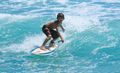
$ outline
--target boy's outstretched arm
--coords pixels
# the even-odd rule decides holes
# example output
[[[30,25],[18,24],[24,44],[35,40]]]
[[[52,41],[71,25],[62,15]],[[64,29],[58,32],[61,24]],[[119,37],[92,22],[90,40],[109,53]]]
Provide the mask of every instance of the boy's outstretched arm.
[[[63,38],[58,30],[58,28],[56,28],[57,31],[59,35],[62,42],[64,42],[64,39]]]
[[[65,32],[65,30],[61,24],[60,26],[63,32]]]

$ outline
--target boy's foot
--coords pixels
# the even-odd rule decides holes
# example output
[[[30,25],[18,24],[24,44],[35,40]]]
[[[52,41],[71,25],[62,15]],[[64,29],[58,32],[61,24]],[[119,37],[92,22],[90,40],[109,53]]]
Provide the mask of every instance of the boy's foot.
[[[50,42],[49,47],[54,47],[55,45],[55,43],[51,43]]]
[[[48,50],[43,46],[41,46],[40,49],[43,50]]]

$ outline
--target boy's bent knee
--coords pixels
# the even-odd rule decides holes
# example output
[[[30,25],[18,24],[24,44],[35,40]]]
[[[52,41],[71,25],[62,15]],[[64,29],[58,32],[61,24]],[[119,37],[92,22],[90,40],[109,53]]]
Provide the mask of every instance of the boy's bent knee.
[[[50,34],[47,38],[48,40],[51,39],[52,36]]]

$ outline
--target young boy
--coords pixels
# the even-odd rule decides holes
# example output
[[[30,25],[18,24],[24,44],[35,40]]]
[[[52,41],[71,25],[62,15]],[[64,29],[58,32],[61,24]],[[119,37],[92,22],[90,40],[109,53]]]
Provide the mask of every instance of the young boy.
[[[47,36],[43,43],[41,47],[41,49],[45,50],[45,46],[47,42],[51,39],[49,46],[54,46],[55,43],[53,42],[59,37],[60,37],[63,44],[64,40],[59,31],[58,32],[58,27],[62,27],[61,28],[64,32],[65,30],[62,25],[62,21],[64,20],[64,14],[62,13],[58,13],[57,16],[57,20],[54,21],[47,24],[42,27],[42,29],[43,33]]]

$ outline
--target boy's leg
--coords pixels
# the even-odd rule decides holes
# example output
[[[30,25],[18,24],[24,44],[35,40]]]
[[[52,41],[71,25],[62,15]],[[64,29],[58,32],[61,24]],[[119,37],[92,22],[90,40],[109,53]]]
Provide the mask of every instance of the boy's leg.
[[[49,35],[45,40],[42,45],[41,48],[45,47],[45,44],[51,39],[51,35]]]
[[[59,38],[58,32],[53,30],[51,30],[51,34],[53,39],[51,40],[49,46],[55,46],[55,42],[54,41]]]
[[[52,39],[49,44],[50,48],[52,46],[55,46],[55,43],[56,39],[59,39],[57,38],[53,39]]]
[[[51,36],[48,36],[43,43],[42,46],[46,46],[45,45],[51,38]]]
[[[42,29],[42,30],[47,37],[44,41],[41,47],[41,48],[45,48],[46,43],[51,39],[51,34],[48,28],[46,28],[45,24]]]

